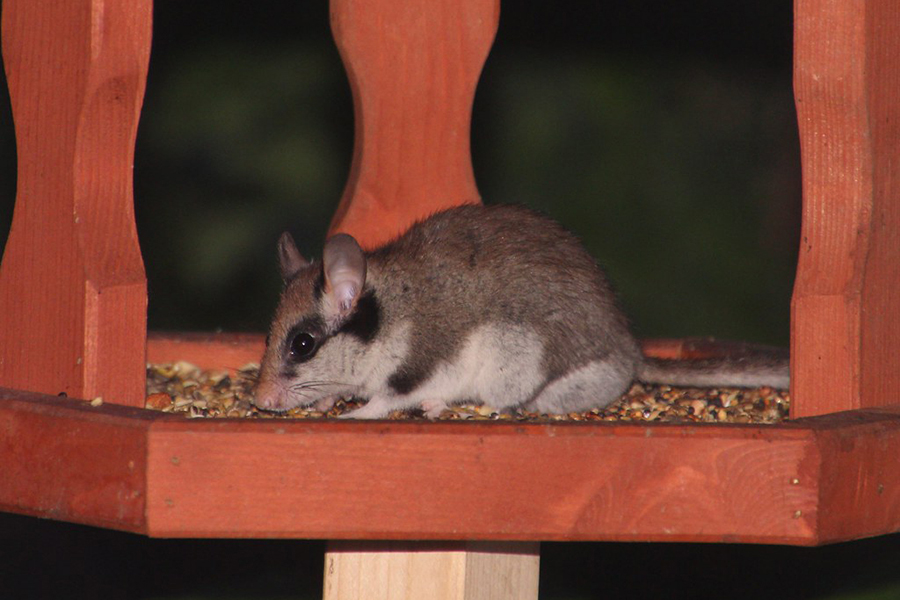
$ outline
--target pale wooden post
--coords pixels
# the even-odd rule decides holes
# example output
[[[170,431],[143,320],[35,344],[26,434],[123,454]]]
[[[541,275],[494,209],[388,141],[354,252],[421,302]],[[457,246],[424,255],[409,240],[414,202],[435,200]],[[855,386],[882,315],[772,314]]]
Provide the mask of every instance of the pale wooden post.
[[[2,44],[17,138],[18,166],[17,199],[10,233],[0,268],[0,386],[85,398],[101,396],[110,402],[143,406],[146,322],[146,283],[133,216],[132,169],[137,122],[145,87],[150,46],[152,5],[150,0],[74,0],[63,2],[36,0],[4,0],[2,7]]]
[[[900,157],[900,3],[888,0],[865,2],[837,2],[833,0],[796,0],[794,81],[801,142],[803,177],[803,221],[797,277],[792,302],[792,416],[800,417],[895,403],[900,385]]]
[[[324,600],[536,600],[538,596],[538,543],[473,542],[462,543],[400,542],[331,542],[326,559]]]

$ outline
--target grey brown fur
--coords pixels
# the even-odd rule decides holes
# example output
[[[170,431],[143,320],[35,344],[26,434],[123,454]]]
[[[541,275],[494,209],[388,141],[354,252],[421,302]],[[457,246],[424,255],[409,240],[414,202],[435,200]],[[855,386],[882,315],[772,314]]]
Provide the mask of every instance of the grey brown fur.
[[[787,361],[753,359],[744,364],[721,362],[692,365],[645,360],[602,270],[574,236],[551,219],[517,206],[465,206],[441,212],[419,223],[394,242],[364,254],[349,236],[337,236],[327,242],[322,261],[305,262],[288,235],[279,242],[279,257],[286,284],[271,329],[257,390],[257,405],[276,411],[313,404],[326,409],[339,397],[358,396],[370,402],[347,416],[380,419],[392,410],[419,407],[434,417],[448,404],[471,399],[503,410],[521,406],[542,412],[563,413],[605,406],[620,396],[634,379],[696,385],[787,385]],[[301,332],[310,334],[316,348],[311,358],[291,349]]]

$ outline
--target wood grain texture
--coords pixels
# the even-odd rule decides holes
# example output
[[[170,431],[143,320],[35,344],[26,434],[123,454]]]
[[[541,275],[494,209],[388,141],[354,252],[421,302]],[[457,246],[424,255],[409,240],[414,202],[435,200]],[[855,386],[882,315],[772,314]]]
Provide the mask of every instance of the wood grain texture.
[[[472,169],[470,146],[470,121],[476,85],[497,28],[499,16],[499,0],[458,1],[454,0],[413,0],[398,2],[391,0],[331,0],[331,22],[335,40],[346,67],[354,100],[356,133],[353,159],[347,186],[331,226],[331,233],[352,233],[365,248],[373,248],[399,235],[414,222],[444,208],[480,201]]]
[[[900,408],[863,410],[799,420],[776,426],[632,424],[622,423],[373,422],[215,419],[192,419],[118,406],[91,407],[82,402],[3,390],[0,399],[0,509],[141,532],[160,537],[259,537],[391,540],[591,540],[736,542],[810,545],[900,531]]]
[[[769,431],[680,427],[629,427],[432,423],[255,423],[198,425],[171,421],[154,428],[148,448],[148,472],[153,483],[147,499],[148,528],[163,536],[189,530],[196,536],[309,537],[335,539],[431,539],[582,540],[593,539],[728,540],[758,541],[773,539],[796,542],[813,537],[816,508],[815,487],[788,484],[808,470],[809,433],[783,432],[774,446]],[[208,513],[213,502],[234,508],[218,520]],[[190,447],[185,447],[185,426],[191,428]]]
[[[150,44],[151,0],[74,0],[68,3],[37,0],[4,0],[2,7],[2,44],[17,138],[18,164],[17,198],[11,230],[0,268],[0,384],[22,389],[84,397],[102,396],[108,401],[141,406],[143,401],[146,312],[146,284],[133,216],[132,171],[135,135],[145,84]]]
[[[187,360],[204,369],[226,369],[234,372],[249,363],[259,363],[265,348],[265,336],[260,334],[188,333],[150,332],[147,338],[147,361],[151,363],[166,363]]]
[[[70,401],[0,388],[0,510],[56,519],[86,523],[109,528],[143,532],[145,523],[146,447],[147,431],[153,417],[145,411],[128,407],[106,406],[97,409],[84,402]]]
[[[539,564],[538,544],[527,542],[436,543],[420,542],[331,542],[325,559],[324,600],[416,600],[424,598],[431,600],[536,600],[538,596]]]
[[[643,354],[648,357],[679,360],[695,360],[726,357],[737,358],[753,355],[764,355],[772,357],[787,357],[787,349],[774,346],[745,342],[721,340],[710,338],[691,338],[671,339],[659,338],[640,340],[641,349]]]
[[[792,416],[805,416],[895,403],[900,371],[900,259],[900,141],[900,4],[889,0],[857,3],[828,0],[796,0],[794,82],[800,132],[803,174],[803,220],[798,268],[792,304]]]
[[[817,431],[817,449],[821,458],[819,492],[821,509],[818,514],[820,536],[827,541],[839,541],[879,535],[900,523],[900,454],[900,439],[896,434],[897,419],[900,419],[900,405],[885,408],[847,413],[840,419]]]

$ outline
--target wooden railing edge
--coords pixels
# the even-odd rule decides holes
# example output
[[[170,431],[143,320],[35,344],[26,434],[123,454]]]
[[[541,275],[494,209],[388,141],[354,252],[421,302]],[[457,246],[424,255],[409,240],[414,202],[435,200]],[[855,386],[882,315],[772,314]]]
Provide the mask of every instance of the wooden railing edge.
[[[814,545],[894,532],[900,529],[900,467],[894,459],[900,451],[900,406],[799,419],[781,425],[476,423],[388,421],[368,422],[241,419],[190,419],[139,409],[0,389],[0,470],[11,475],[0,484],[0,510],[84,523],[161,537],[268,537],[350,539],[701,541]],[[456,508],[478,498],[479,518],[459,519]]]

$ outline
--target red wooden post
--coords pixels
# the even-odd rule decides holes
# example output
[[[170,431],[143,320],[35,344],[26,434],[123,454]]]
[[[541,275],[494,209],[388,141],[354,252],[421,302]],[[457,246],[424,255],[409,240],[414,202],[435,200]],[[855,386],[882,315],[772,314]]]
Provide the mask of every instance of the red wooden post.
[[[356,131],[354,155],[348,184],[331,226],[331,233],[344,232],[354,234],[363,246],[372,248],[392,239],[416,221],[444,208],[480,201],[473,174],[470,151],[470,118],[476,85],[499,22],[499,0],[407,0],[331,0],[331,22],[335,39],[346,66],[354,98]]]
[[[799,264],[792,305],[792,416],[799,417],[895,403],[900,385],[900,147],[900,3],[887,0],[856,3],[831,0],[795,0],[795,93],[801,137],[804,208]]]
[[[18,163],[17,202],[0,272],[0,385],[50,393],[90,398],[102,395],[109,402],[143,405],[146,310],[146,283],[133,216],[132,169],[136,129],[146,81],[151,33],[151,0],[72,0],[64,3],[35,0],[4,0],[2,8],[2,45],[17,136]]]

